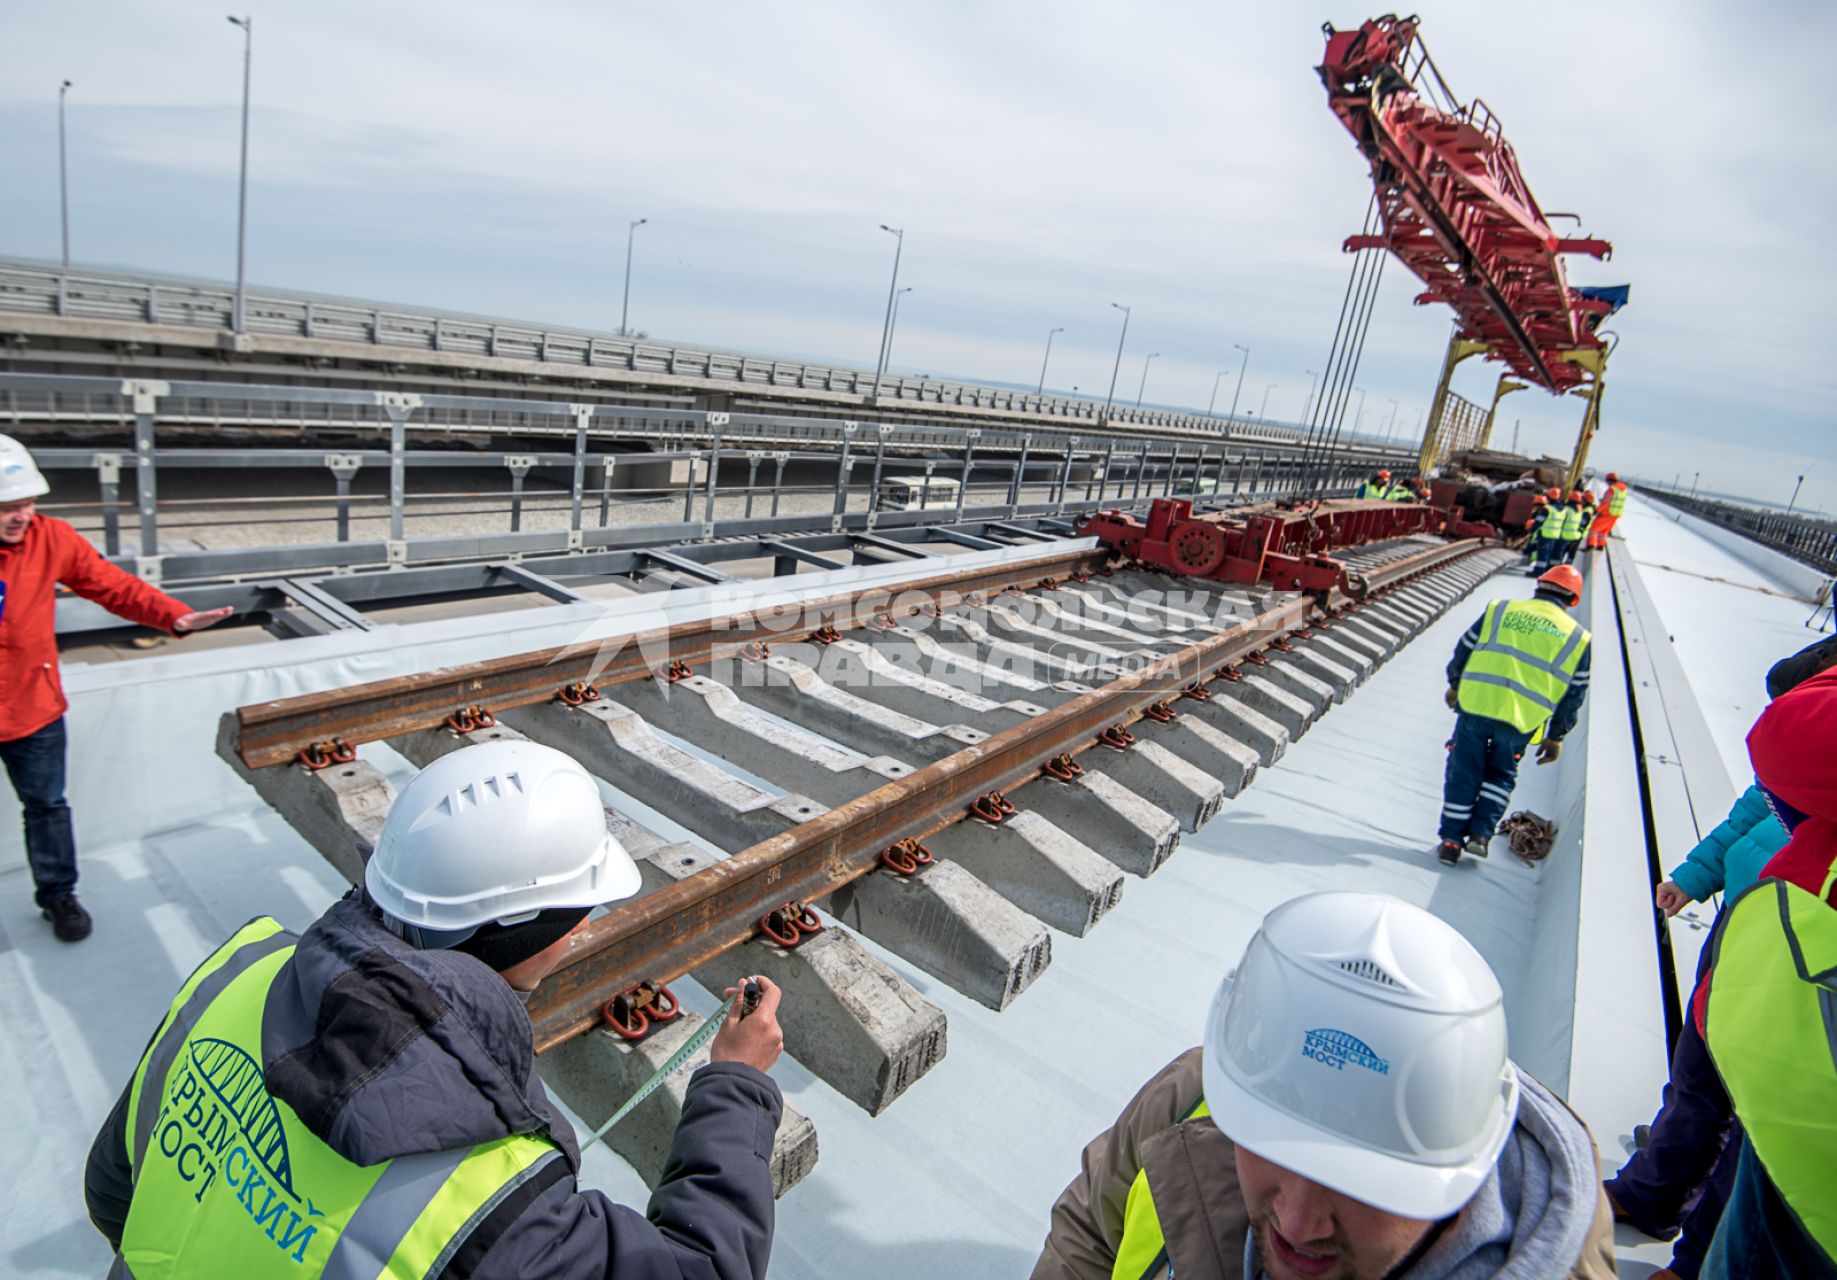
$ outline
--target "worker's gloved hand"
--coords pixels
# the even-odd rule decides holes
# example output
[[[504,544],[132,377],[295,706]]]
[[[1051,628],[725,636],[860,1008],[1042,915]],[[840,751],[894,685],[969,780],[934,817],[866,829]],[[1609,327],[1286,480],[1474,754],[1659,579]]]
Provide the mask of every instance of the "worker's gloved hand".
[[[1536,757],[1537,763],[1541,765],[1555,762],[1561,754],[1562,744],[1560,740],[1547,740],[1540,745]]]
[[[1458,706],[1458,688],[1455,686],[1451,686],[1446,690],[1444,699],[1446,706],[1450,709],[1456,709]]]
[[[205,629],[229,617],[234,610],[230,605],[213,610],[187,613],[176,620],[173,625],[174,634],[183,635]]]
[[[1665,913],[1667,917],[1675,916],[1681,909],[1692,901],[1691,897],[1671,880],[1665,880],[1657,886],[1655,899],[1657,907]]]
[[[767,978],[756,976],[748,980],[758,984],[762,993],[758,1007],[749,1014],[745,1011],[743,998],[736,1001],[721,1029],[716,1035],[710,1047],[710,1059],[715,1062],[728,1061],[740,1062],[762,1071],[768,1071],[781,1054],[783,1047],[783,1032],[776,1018],[782,991]],[[723,997],[742,993],[743,984],[724,990]]]

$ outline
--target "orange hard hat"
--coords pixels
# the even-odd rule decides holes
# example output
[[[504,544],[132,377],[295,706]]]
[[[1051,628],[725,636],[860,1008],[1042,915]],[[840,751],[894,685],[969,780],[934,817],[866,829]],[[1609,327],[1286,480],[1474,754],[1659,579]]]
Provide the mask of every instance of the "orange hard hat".
[[[1588,495],[1583,490],[1574,490],[1570,496],[1570,501],[1574,503],[1582,503]]]
[[[1553,487],[1547,490],[1546,496],[1549,502],[1560,502],[1563,498],[1563,494],[1559,488]]]
[[[1532,502],[1534,506],[1540,506],[1549,505],[1545,496],[1540,494],[1533,497]]]
[[[1385,469],[1381,469],[1376,473],[1379,478],[1386,480],[1391,479],[1391,472]]]
[[[1580,603],[1583,584],[1582,575],[1571,565],[1559,565],[1548,570],[1537,579],[1540,586],[1547,584],[1565,591],[1571,596],[1571,606]]]
[[[1605,479],[1606,483],[1610,484],[1617,484],[1619,479],[1616,473],[1610,471],[1606,474]]]

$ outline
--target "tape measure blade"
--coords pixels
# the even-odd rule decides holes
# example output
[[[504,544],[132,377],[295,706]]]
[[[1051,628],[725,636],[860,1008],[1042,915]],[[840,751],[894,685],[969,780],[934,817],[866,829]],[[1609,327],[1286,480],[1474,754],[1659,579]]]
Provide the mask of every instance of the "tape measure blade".
[[[736,997],[728,997],[709,1020],[701,1027],[648,1079],[637,1090],[582,1146],[590,1145],[600,1139],[653,1093],[716,1035],[733,1007]]]

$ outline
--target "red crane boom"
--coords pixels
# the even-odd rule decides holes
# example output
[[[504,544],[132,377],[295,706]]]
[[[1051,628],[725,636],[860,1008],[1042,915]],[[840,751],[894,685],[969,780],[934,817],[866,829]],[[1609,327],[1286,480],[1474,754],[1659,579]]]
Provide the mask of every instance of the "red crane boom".
[[[1565,353],[1601,350],[1594,328],[1620,301],[1610,291],[1580,290],[1568,284],[1560,255],[1575,252],[1606,260],[1612,247],[1605,239],[1559,237],[1531,193],[1498,120],[1480,99],[1462,105],[1447,87],[1420,39],[1417,19],[1387,15],[1342,32],[1326,25],[1326,57],[1318,69],[1333,109],[1370,163],[1381,224],[1379,234],[1352,236],[1344,243],[1347,251],[1387,248],[1424,283],[1416,304],[1447,303],[1458,315],[1459,337],[1486,344],[1489,358],[1503,361],[1519,377],[1559,394],[1587,381],[1584,366]]]

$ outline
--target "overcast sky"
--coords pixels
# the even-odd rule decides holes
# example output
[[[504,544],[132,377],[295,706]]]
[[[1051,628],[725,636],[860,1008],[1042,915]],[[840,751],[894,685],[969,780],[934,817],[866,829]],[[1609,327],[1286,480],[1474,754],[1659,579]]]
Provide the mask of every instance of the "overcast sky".
[[[248,276],[254,282],[568,324],[617,328],[627,221],[639,217],[631,324],[661,338],[873,365],[895,242],[877,224],[905,227],[904,297],[893,365],[907,371],[1031,384],[1050,328],[1058,327],[1048,385],[1102,396],[1109,389],[1121,301],[1134,309],[1116,397],[1133,403],[1149,353],[1148,402],[1228,408],[1244,344],[1251,349],[1240,408],[1295,419],[1331,339],[1349,264],[1337,247],[1364,216],[1369,176],[1316,78],[1322,19],[1353,26],[1369,12],[1341,6],[1019,0],[889,5],[823,0],[662,4],[316,1],[256,8]],[[1501,119],[1540,202],[1616,245],[1612,262],[1572,261],[1575,282],[1632,284],[1593,462],[1783,503],[1804,471],[1802,503],[1837,511],[1837,380],[1831,356],[1836,129],[1823,92],[1837,21],[1832,3],[1427,3],[1418,5],[1428,46],[1457,95],[1483,98]],[[67,77],[73,259],[233,279],[242,36],[213,2],[0,1],[0,255],[58,256],[56,95]],[[1449,326],[1445,309],[1413,307],[1414,279],[1391,264],[1364,352],[1365,429],[1414,428],[1431,395]],[[1584,405],[1528,390],[1504,401],[1497,440],[1567,457]],[[1468,361],[1455,389],[1485,402],[1498,369]]]

